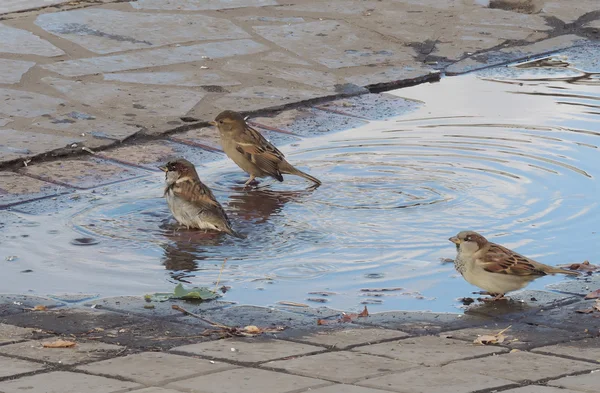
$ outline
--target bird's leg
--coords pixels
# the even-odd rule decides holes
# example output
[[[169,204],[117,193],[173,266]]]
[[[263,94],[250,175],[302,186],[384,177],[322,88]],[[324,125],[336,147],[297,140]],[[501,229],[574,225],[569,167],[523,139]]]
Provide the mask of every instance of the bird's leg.
[[[484,295],[495,296],[496,294],[485,291],[478,291],[476,292],[472,292],[472,294]]]
[[[481,299],[482,301],[487,302],[493,302],[501,300],[505,300],[508,298],[505,298],[505,294],[500,294],[486,293],[491,296],[492,296],[491,298],[487,298]]]
[[[254,175],[250,175],[250,178],[245,182],[244,186],[247,187],[252,184],[255,180],[255,176]]]

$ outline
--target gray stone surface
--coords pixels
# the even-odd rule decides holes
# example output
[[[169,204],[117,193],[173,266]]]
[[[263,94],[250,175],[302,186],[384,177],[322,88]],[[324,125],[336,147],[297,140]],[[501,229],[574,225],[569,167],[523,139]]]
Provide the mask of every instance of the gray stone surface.
[[[374,378],[370,378],[357,383],[361,385],[404,393],[444,393],[448,392],[457,393],[469,393],[475,391],[497,388],[514,384],[513,382],[506,379],[497,378],[465,372],[451,372],[435,367],[423,367],[415,369]]]
[[[70,137],[64,137],[40,133],[36,133],[10,129],[0,129],[0,159],[4,161],[33,156],[46,152],[70,146],[71,144],[79,142],[80,138]]]
[[[532,385],[527,386],[514,389],[510,389],[505,391],[507,393],[578,393],[572,390],[566,389],[560,389],[552,387]]]
[[[2,382],[2,393],[22,393],[26,391],[29,393],[79,393],[83,392],[90,393],[115,393],[143,386],[132,382],[128,382],[96,376],[70,372],[59,371],[43,374],[39,374],[19,379]]]
[[[159,0],[139,0],[131,3],[134,8],[147,9],[174,10],[216,10],[232,8],[259,7],[278,4],[275,0],[181,0],[174,2]]]
[[[217,18],[201,15],[125,12],[96,8],[91,8],[57,13],[49,13],[40,15],[36,20],[36,24],[47,31],[65,39],[72,41],[93,52],[103,54],[135,49],[146,49],[170,44],[204,40],[250,38],[249,34],[226,19]]]
[[[575,3],[569,3],[569,7],[565,7],[565,3],[564,0],[556,0],[552,1],[545,1],[540,11],[542,15],[554,16],[562,21],[566,23],[571,23],[575,21],[584,14],[598,10],[598,3],[594,0],[579,0]]]
[[[250,111],[265,108],[279,108],[286,104],[299,102],[319,97],[323,97],[331,94],[321,90],[289,89],[280,87],[262,86],[255,86],[244,88],[216,100],[213,104],[222,109],[226,109],[235,108],[239,111]]]
[[[449,313],[435,313],[404,311],[392,311],[372,314],[355,322],[359,324],[373,325],[393,329],[401,330],[409,333],[424,334],[433,334],[438,333],[443,330],[448,330],[459,329],[463,327],[470,327],[482,325],[489,320],[484,317]]]
[[[580,277],[576,280],[572,280],[562,281],[558,283],[551,284],[546,286],[548,289],[564,293],[571,294],[575,294],[579,295],[584,296],[593,291],[600,288],[600,275],[596,274],[591,276],[586,276]]]
[[[29,118],[55,112],[58,106],[64,103],[64,100],[36,93],[4,88],[0,88],[0,113],[8,116],[23,117]]]
[[[87,146],[93,143],[93,138],[104,139],[109,139],[121,141],[140,131],[141,126],[129,125],[123,122],[101,118],[81,112],[73,111],[66,113],[57,113],[50,115],[46,115],[36,118],[32,123],[33,126],[38,128],[60,131],[62,135],[70,135],[84,141]]]
[[[36,64],[35,62],[15,60],[5,59],[0,59],[0,84],[14,84],[19,82],[24,74],[32,67]]]
[[[28,373],[40,370],[44,368],[44,365],[41,364],[18,359],[11,358],[0,356],[0,378],[7,377],[12,377],[21,374]],[[0,385],[1,388],[1,382]]]
[[[374,328],[348,329],[327,332],[319,332],[304,336],[298,337],[294,337],[294,341],[300,341],[314,344],[323,345],[330,348],[345,349],[351,346],[360,345],[365,345],[385,340],[397,339],[407,337],[408,334],[400,331]]]
[[[491,346],[480,346],[462,341],[439,337],[431,336],[423,336],[425,337],[408,338],[401,340],[371,345],[356,347],[353,351],[375,355],[378,355],[413,363],[429,366],[440,366],[459,359],[471,358],[500,353],[509,351],[507,349]]]
[[[374,389],[365,387],[350,385],[337,384],[329,386],[310,390],[310,393],[370,393],[384,393],[384,391],[378,389]]]
[[[519,352],[470,360],[458,361],[445,366],[442,369],[449,372],[461,373],[465,370],[470,370],[470,372],[493,377],[506,379],[517,382],[528,381],[537,381],[562,375],[583,371],[596,369],[597,365],[589,363],[519,351]]]
[[[368,86],[405,81],[416,81],[427,78],[433,77],[437,77],[439,73],[430,69],[426,66],[416,65],[412,65],[409,67],[401,67],[393,66],[375,67],[368,71],[360,72],[359,74],[346,77],[344,81],[360,86]]]
[[[181,393],[181,392],[176,390],[157,387],[148,387],[150,388],[145,388],[140,390],[136,390],[133,392],[138,393]]]
[[[186,391],[202,393],[282,393],[306,391],[316,387],[327,385],[326,381],[298,376],[282,374],[264,370],[248,368],[242,368],[215,373],[204,376],[197,377],[168,384],[167,387]]]
[[[74,60],[68,60],[63,62],[46,65],[41,68],[67,76],[80,76],[108,72],[115,72],[135,69],[201,61],[207,62],[207,58],[219,58],[237,55],[249,55],[265,51],[269,48],[264,45],[248,39],[238,40],[162,48],[147,50],[139,52]]]
[[[323,351],[322,347],[313,346],[309,345],[278,340],[250,339],[226,339],[178,347],[172,350],[212,358],[223,359],[238,362],[249,362],[247,363],[261,362],[293,356],[301,355]]]
[[[195,70],[179,71],[149,72],[139,72],[119,73],[105,74],[104,79],[108,81],[117,81],[121,82],[154,85],[165,85],[188,86],[192,87],[199,86],[235,86],[242,83],[226,74],[217,70],[211,70],[199,69],[199,67],[195,67]]]
[[[374,377],[388,373],[411,369],[417,367],[417,364],[399,360],[394,360],[382,357],[354,352],[341,351],[339,352],[331,352],[309,356],[286,360],[282,360],[265,363],[261,367],[280,369],[295,374],[320,378],[331,381],[343,383],[353,383],[361,379],[368,377]]]
[[[16,326],[0,323],[0,344],[5,344],[12,343],[23,340],[31,338],[33,333],[33,329],[23,328]]]
[[[600,363],[600,338],[590,338],[573,342],[547,346],[535,349],[533,352],[545,354],[559,355],[596,362]]]
[[[217,362],[209,362],[208,360],[191,358],[172,354],[151,352],[142,353],[106,360],[78,367],[78,369],[95,374],[124,378],[147,385],[161,385],[166,383],[185,379],[193,376],[202,375],[234,368],[235,366],[229,364]]]
[[[93,361],[106,358],[123,350],[124,348],[119,346],[96,342],[82,342],[76,341],[75,347],[65,348],[44,348],[42,343],[55,341],[58,338],[49,338],[44,340],[34,341],[28,341],[4,346],[0,346],[0,354],[18,356],[34,360],[50,363],[55,363],[69,365]],[[70,340],[68,337],[64,340]]]
[[[553,386],[557,386],[562,388],[571,389],[574,391],[581,392],[594,393],[598,392],[598,386],[600,386],[600,371],[596,370],[588,374],[581,375],[575,376],[570,376],[559,379],[554,381],[550,381],[548,384]],[[556,393],[564,393],[566,390],[560,390]],[[544,391],[539,393],[545,393]],[[554,393],[553,391],[548,393]]]
[[[57,5],[70,2],[70,0],[2,0],[2,2],[0,5],[0,14],[30,10],[35,9],[41,7],[45,7],[53,5]]]
[[[410,53],[397,50],[397,45],[385,44],[376,39],[374,33],[364,30],[359,34],[343,21],[326,20],[313,22],[295,24],[288,26],[255,26],[254,30],[265,38],[304,58],[309,58],[319,62],[329,68],[336,68],[392,62],[397,63],[407,62],[412,60]]]
[[[63,304],[51,299],[36,296],[5,294],[0,294],[0,317],[6,317],[15,314],[22,314],[28,311],[27,310],[39,305],[44,306],[51,309],[59,306]],[[20,221],[20,218],[4,215],[1,222],[8,223],[13,219]],[[0,321],[0,322],[9,324],[11,323],[4,320]]]
[[[14,204],[34,199],[71,192],[68,188],[11,172],[0,172],[0,207]],[[2,155],[1,151],[0,156]]]
[[[4,38],[0,42],[0,53],[29,54],[50,57],[63,55],[65,52],[43,39],[26,30],[19,29],[0,23],[0,36]]]
[[[328,111],[345,115],[363,118],[371,120],[383,120],[409,113],[415,110],[421,106],[420,102],[405,99],[387,94],[366,94],[355,97],[350,97],[332,101],[318,105],[317,108]]]

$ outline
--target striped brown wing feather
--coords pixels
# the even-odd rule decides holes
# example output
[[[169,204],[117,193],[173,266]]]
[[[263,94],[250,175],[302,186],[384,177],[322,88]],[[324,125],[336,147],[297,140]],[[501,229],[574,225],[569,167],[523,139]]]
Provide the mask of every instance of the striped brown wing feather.
[[[538,276],[545,275],[546,273],[536,266],[536,262],[497,244],[492,243],[483,260],[480,260],[483,266],[482,267],[487,271],[495,273],[523,276],[533,275]]]
[[[239,136],[236,149],[241,153],[245,155],[247,159],[253,163],[266,173],[280,180],[283,180],[279,167],[281,162],[285,160],[284,155],[274,146],[269,142],[256,130],[247,126],[244,133]]]

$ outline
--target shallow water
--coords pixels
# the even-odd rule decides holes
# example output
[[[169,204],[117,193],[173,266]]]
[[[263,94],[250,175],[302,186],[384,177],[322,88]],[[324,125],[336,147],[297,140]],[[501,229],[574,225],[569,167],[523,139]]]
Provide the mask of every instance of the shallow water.
[[[446,239],[463,229],[472,229],[523,254],[551,265],[597,259],[598,187],[600,128],[600,74],[580,71],[599,71],[598,65],[586,61],[586,53],[568,51],[569,67],[497,68],[389,93],[419,103],[406,115],[338,133],[308,138],[282,148],[291,162],[324,181],[317,190],[308,190],[305,180],[288,176],[283,184],[264,179],[256,190],[246,191],[241,186],[247,177],[227,159],[200,166],[201,176],[229,211],[235,228],[249,237],[243,240],[177,229],[162,198],[162,173],[130,183],[34,203],[36,208],[19,206],[1,214],[0,244],[2,271],[0,286],[2,292],[39,294],[86,293],[104,296],[134,295],[171,290],[177,282],[213,287],[226,257],[220,285],[232,286],[224,300],[265,306],[286,300],[319,306],[315,299],[334,309],[357,310],[367,303],[371,312],[396,309],[411,310],[457,311],[460,306],[456,299],[476,290],[456,274],[452,265],[440,260],[455,257],[455,246]],[[528,286],[538,290],[565,277],[546,277]],[[29,214],[25,212],[41,211],[50,206],[51,213]]]

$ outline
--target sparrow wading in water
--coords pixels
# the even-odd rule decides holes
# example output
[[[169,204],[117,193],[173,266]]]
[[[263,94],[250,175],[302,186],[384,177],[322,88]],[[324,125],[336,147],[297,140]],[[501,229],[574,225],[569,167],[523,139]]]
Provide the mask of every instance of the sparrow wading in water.
[[[202,183],[193,164],[187,160],[181,158],[169,162],[158,168],[165,172],[165,185],[164,196],[173,215],[178,222],[189,229],[213,230],[226,233],[235,237],[242,238],[244,237],[231,228],[231,224],[224,210],[211,191],[206,185]]]
[[[463,231],[448,239],[455,244],[457,249],[457,256],[454,263],[456,269],[466,281],[486,291],[482,293],[493,297],[485,301],[503,300],[505,293],[521,289],[537,278],[551,274],[563,274],[577,276],[579,273],[549,266],[530,259],[500,245],[490,242],[484,236],[472,231]]]
[[[283,154],[258,131],[248,125],[241,114],[234,111],[227,110],[220,113],[210,124],[218,128],[222,147],[227,156],[231,159],[243,170],[251,176],[246,182],[245,186],[249,185],[257,178],[269,176],[281,182],[283,181],[283,174],[287,174],[300,176],[311,181],[317,186],[321,185],[321,181],[314,177],[297,169],[286,160]]]

